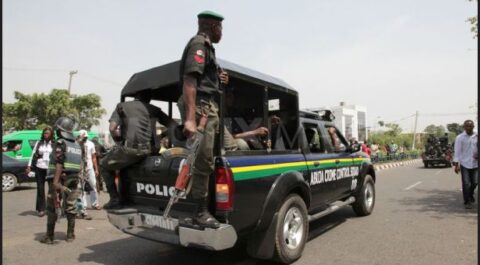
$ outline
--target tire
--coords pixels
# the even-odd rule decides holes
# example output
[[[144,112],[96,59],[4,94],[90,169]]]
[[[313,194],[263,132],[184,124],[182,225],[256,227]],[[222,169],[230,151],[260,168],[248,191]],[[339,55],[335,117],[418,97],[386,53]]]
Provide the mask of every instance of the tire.
[[[18,182],[17,178],[14,174],[5,172],[2,175],[2,190],[3,192],[7,192],[11,191],[16,187]]]
[[[371,176],[366,175],[363,185],[358,193],[355,198],[356,199],[352,206],[353,209],[357,216],[365,216],[370,215],[373,211],[375,203],[375,187],[374,182]]]
[[[424,167],[427,168],[428,168],[429,164],[426,162],[424,162]]]
[[[305,203],[301,197],[297,194],[293,194],[288,196],[282,205],[279,211],[275,235],[275,260],[282,263],[289,264],[300,258],[302,254],[308,235],[309,224],[307,210]]]

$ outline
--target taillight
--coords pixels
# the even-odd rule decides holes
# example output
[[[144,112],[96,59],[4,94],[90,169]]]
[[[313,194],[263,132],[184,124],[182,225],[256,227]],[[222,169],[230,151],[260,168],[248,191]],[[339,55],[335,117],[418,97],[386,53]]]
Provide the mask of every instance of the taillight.
[[[217,167],[215,171],[216,177],[216,209],[222,211],[233,211],[233,205],[234,183],[233,174],[229,168],[221,167]]]

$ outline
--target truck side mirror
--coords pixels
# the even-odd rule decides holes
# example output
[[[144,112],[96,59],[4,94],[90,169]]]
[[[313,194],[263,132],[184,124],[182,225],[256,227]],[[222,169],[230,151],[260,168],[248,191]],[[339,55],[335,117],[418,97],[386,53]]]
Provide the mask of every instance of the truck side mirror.
[[[348,152],[353,153],[359,152],[361,149],[361,145],[359,144],[354,144],[350,146],[347,149]]]

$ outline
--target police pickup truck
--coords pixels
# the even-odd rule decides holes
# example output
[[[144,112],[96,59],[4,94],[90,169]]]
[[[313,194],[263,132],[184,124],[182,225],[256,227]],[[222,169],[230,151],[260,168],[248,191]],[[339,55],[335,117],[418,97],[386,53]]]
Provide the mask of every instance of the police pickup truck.
[[[217,251],[233,247],[238,242],[245,242],[249,256],[261,259],[272,259],[284,263],[291,263],[301,257],[309,232],[309,223],[346,206],[351,206],[358,217],[372,214],[375,202],[375,172],[369,158],[356,147],[349,146],[343,136],[328,117],[305,111],[299,111],[298,93],[284,81],[219,59],[219,65],[230,74],[230,82],[224,93],[233,93],[233,102],[222,101],[220,127],[234,134],[264,126],[270,130],[267,139],[246,139],[249,148],[237,149],[226,149],[223,141],[218,140],[214,148],[215,160],[215,169],[210,181],[210,211],[222,223],[219,229],[197,227],[188,221],[196,207],[189,195],[181,199],[172,207],[168,218],[162,217],[166,206],[173,192],[180,165],[187,155],[181,143],[171,134],[170,148],[161,154],[148,157],[140,163],[122,171],[119,178],[119,188],[126,206],[121,209],[107,211],[109,221],[123,232],[146,239],[189,247],[195,247]],[[134,74],[122,90],[121,101],[133,96],[139,90],[151,88],[154,100],[162,101],[171,117],[174,105],[180,94],[179,83],[179,61]],[[272,124],[273,116],[279,117],[280,123]],[[223,139],[224,130],[220,130],[218,139]]]

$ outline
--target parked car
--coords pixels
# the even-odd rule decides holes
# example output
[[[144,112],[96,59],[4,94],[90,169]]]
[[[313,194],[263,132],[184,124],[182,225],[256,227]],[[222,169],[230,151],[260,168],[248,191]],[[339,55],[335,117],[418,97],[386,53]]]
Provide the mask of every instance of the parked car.
[[[2,136],[2,151],[4,155],[21,160],[27,161],[31,158],[33,149],[36,143],[36,142],[40,140],[42,134],[42,130],[21,130]],[[95,132],[88,132],[89,140],[99,135]],[[78,136],[79,132],[75,131],[73,135]]]
[[[36,181],[34,176],[30,178],[25,172],[28,162],[27,160],[21,160],[12,158],[2,153],[2,191],[5,192],[11,191],[17,187],[20,183],[34,182]]]

